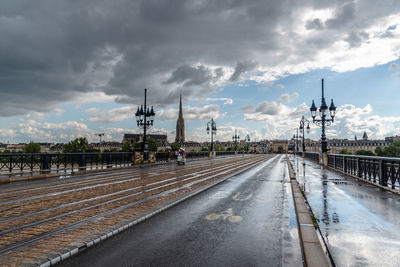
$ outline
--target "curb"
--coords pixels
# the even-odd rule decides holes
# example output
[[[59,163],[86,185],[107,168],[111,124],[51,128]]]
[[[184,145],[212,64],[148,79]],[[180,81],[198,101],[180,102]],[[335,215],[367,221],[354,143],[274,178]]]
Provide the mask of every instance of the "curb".
[[[292,191],[298,227],[298,231],[304,263],[305,266],[314,267],[319,267],[330,266],[319,239],[313,223],[311,217],[310,211],[307,206],[306,201],[301,191],[298,183],[296,179],[296,175],[294,171],[291,163],[287,156],[286,157]]]
[[[72,243],[67,247],[54,252],[52,252],[33,261],[22,265],[26,267],[31,266],[49,267],[54,265],[75,255],[80,252],[85,250],[125,230],[168,209],[216,185],[223,182],[228,179],[256,166],[266,160],[263,160],[258,163],[245,168],[238,171],[212,183],[206,185],[196,190],[177,200],[166,201],[167,204],[161,207],[157,208],[151,209],[149,213],[145,214],[138,218],[128,223],[124,222],[114,225],[111,229],[115,230],[107,230],[102,233],[96,234],[89,238],[91,240],[83,242],[79,241]]]

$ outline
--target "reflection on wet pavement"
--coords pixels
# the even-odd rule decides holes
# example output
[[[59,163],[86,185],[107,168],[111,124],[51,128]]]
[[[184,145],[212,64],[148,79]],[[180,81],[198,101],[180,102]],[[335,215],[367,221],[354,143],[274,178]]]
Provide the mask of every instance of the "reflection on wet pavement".
[[[355,179],[330,170],[323,169],[317,164],[299,157],[291,156],[291,160],[297,172],[297,178],[306,195],[314,214],[319,221],[319,226],[335,262],[336,266],[400,266],[400,259],[398,255],[400,246],[400,196]]]

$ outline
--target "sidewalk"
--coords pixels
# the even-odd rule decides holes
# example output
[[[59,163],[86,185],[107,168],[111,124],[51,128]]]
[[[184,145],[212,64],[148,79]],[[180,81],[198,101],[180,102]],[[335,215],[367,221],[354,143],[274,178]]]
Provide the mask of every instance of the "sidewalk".
[[[291,156],[290,159],[297,174],[297,179],[304,190],[308,201],[319,223],[321,231],[334,260],[337,266],[400,266],[400,259],[397,254],[400,246],[400,196],[394,194],[369,184],[331,170],[321,169],[320,165],[300,157]]]

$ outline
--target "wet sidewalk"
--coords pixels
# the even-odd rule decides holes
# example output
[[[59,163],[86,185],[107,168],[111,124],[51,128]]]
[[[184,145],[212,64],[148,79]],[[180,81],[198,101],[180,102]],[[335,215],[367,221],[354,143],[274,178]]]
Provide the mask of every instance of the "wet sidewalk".
[[[322,169],[318,164],[302,158],[290,156],[291,161],[296,172],[300,186],[304,189],[309,203],[315,216],[319,221],[319,225],[323,236],[336,265],[337,266],[400,266],[400,258],[398,254],[400,246],[400,196],[355,179],[330,170]]]

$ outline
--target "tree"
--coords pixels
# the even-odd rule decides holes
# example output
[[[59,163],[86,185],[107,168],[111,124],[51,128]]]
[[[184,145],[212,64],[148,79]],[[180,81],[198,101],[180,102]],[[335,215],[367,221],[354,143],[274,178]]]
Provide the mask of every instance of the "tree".
[[[377,147],[375,151],[375,154],[376,152],[377,156],[390,157],[400,157],[400,141],[394,141],[392,145],[385,147],[382,150],[382,147]]]
[[[351,152],[345,149],[343,149],[338,153],[341,154],[353,154]]]
[[[24,152],[27,153],[40,153],[41,150],[40,145],[40,144],[32,142],[30,142],[30,143],[26,145]]]
[[[180,144],[178,143],[175,143],[171,144],[171,149],[174,150],[179,150],[180,146]]]
[[[150,137],[148,139],[149,150],[152,151],[156,152],[158,148],[158,144],[156,140]]]
[[[381,157],[385,156],[384,153],[384,149],[383,151],[382,147],[377,147],[376,146],[375,153],[377,156],[381,156]]]
[[[141,150],[142,148],[142,142],[135,142],[133,145],[133,149],[136,150]]]
[[[132,152],[132,147],[130,142],[124,142],[122,148],[122,152]]]
[[[282,146],[279,146],[278,149],[278,153],[280,154],[284,153],[284,150]]]
[[[357,150],[355,154],[358,155],[371,156],[375,156],[375,155],[372,151],[368,150]]]
[[[86,152],[88,149],[89,148],[87,139],[83,137],[78,137],[80,138],[77,138],[64,145],[64,153],[71,153],[82,152]]]

